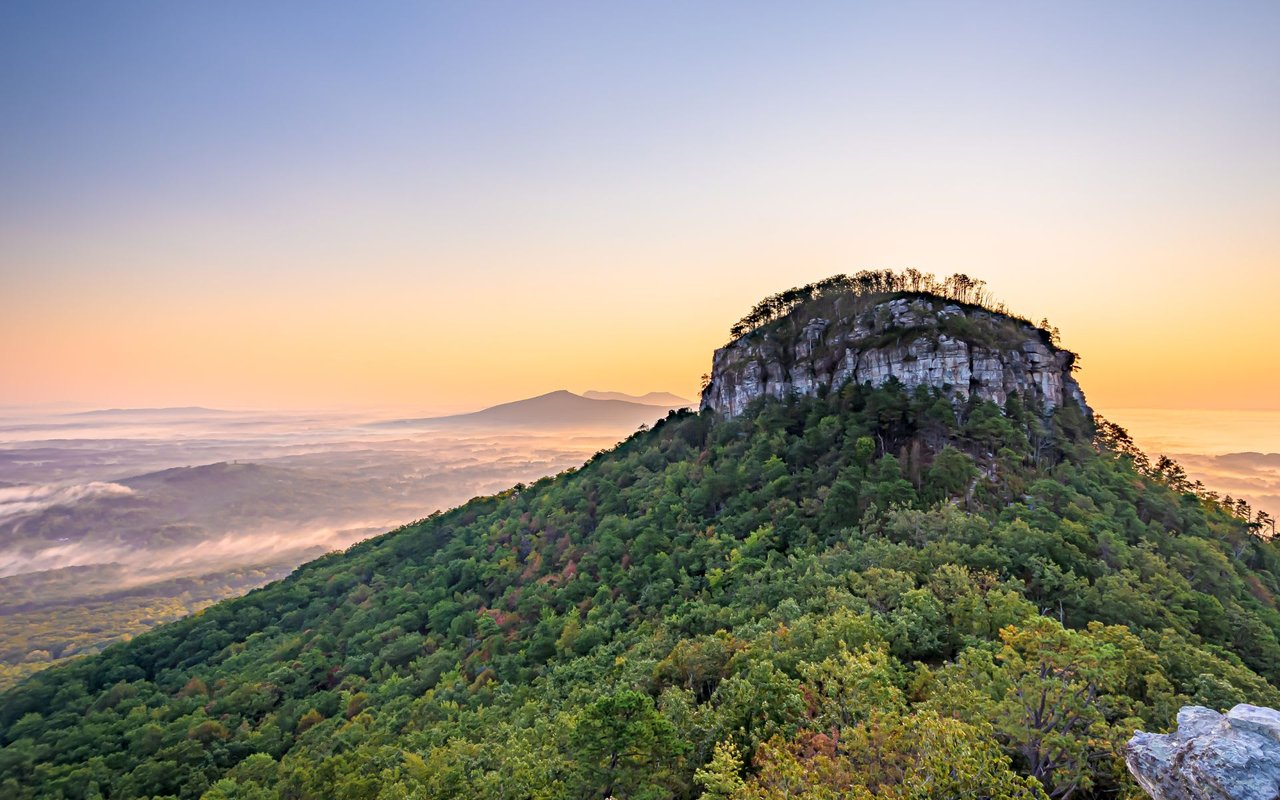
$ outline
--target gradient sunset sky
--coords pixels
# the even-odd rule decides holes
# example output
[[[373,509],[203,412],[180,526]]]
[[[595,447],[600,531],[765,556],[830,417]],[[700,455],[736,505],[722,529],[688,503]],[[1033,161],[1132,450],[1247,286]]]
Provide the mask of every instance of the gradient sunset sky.
[[[303,407],[357,405],[456,410],[559,389],[669,390],[691,397],[731,324],[765,294],[840,272],[889,267],[978,276],[1015,311],[1059,325],[1065,345],[1083,354],[1082,383],[1095,407],[1280,409],[1280,3],[1074,2],[1050,3],[367,3],[38,2],[0,5],[0,405],[64,402],[109,406]]]

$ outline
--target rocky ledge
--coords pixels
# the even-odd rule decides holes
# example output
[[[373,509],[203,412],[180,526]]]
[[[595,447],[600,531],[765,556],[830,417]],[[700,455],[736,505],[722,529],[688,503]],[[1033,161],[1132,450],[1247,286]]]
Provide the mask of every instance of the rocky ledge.
[[[1224,715],[1200,706],[1186,706],[1177,715],[1177,731],[1165,735],[1137,732],[1126,746],[1126,764],[1140,785],[1156,800],[1277,800],[1280,796],[1280,711],[1240,703]]]
[[[747,333],[715,352],[710,380],[702,396],[702,407],[730,416],[740,415],[749,403],[761,397],[783,398],[792,394],[815,394],[824,387],[837,389],[849,382],[879,386],[896,377],[909,391],[920,385],[939,388],[960,401],[973,396],[1003,405],[1013,393],[1047,412],[1070,402],[1089,413],[1082,391],[1072,375],[1075,354],[1053,347],[1045,331],[1005,315],[927,295],[887,298],[868,304],[850,304],[843,315],[826,318],[809,316],[804,305],[784,318]]]

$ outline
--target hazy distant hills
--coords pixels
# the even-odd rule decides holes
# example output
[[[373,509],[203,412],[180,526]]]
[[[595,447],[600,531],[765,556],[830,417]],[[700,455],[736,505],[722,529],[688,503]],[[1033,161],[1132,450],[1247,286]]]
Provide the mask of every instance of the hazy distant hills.
[[[100,409],[70,413],[65,415],[69,417],[152,417],[206,415],[227,415],[235,412],[196,406],[186,407],[136,408],[122,408]]]
[[[252,464],[219,463],[186,468],[177,468],[111,482],[96,482],[55,488],[45,486],[10,489],[0,513],[0,575],[79,564],[118,562],[141,568],[223,565],[280,556],[285,551],[344,545],[367,533],[359,519],[379,498],[373,488],[364,483],[313,470]]]
[[[601,399],[575,394],[566,390],[559,390],[535,397],[497,405],[475,412],[448,416],[390,421],[382,425],[395,426],[501,428],[517,427],[539,430],[559,430],[608,427],[630,430],[642,424],[651,424],[664,417],[670,408],[688,405],[685,401],[672,405],[617,399]],[[644,396],[667,396],[659,393]]]
[[[642,396],[631,395],[619,392],[607,391],[588,390],[581,396],[595,400],[616,400],[674,408],[688,407],[692,405],[691,401],[667,392],[650,392]]]

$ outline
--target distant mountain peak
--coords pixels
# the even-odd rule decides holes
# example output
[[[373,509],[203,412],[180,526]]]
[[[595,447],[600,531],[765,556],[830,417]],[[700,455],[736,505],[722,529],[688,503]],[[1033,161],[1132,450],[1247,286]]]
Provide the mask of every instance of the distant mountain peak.
[[[524,428],[532,430],[562,430],[588,428],[631,431],[642,424],[653,424],[673,406],[650,404],[618,399],[604,399],[579,395],[567,390],[560,389],[532,397],[491,406],[474,412],[436,417],[395,420],[382,425],[400,427],[425,427]]]

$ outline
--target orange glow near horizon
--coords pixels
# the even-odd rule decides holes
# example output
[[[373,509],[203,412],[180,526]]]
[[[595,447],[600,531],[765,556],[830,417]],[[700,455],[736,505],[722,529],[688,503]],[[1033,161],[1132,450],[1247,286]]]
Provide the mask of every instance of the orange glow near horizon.
[[[714,349],[725,342],[727,327],[761,296],[838,270],[793,271],[758,268],[735,279],[727,268],[717,281],[648,270],[646,280],[618,285],[545,275],[538,281],[515,277],[505,288],[487,280],[471,288],[458,283],[435,290],[428,284],[379,296],[371,287],[310,287],[289,293],[238,297],[198,296],[179,302],[133,293],[100,296],[89,302],[8,308],[0,325],[0,372],[7,376],[3,404],[66,402],[103,406],[195,405],[260,408],[354,406],[442,411],[465,410],[563,388],[616,390],[637,393],[660,389],[693,398]],[[1062,329],[1064,345],[1082,354],[1081,384],[1095,407],[1276,409],[1280,390],[1280,340],[1269,331],[1268,298],[1280,290],[1273,273],[1248,279],[1258,290],[1241,293],[1231,286],[1114,281],[1106,292],[1094,289],[1101,279],[1065,268],[1047,268],[1045,277],[1024,273],[986,279],[1013,310],[1034,318],[1047,317]]]
[[[1280,339],[1273,331],[1280,285],[1279,11],[1267,7],[1150,9],[1132,5],[988,6],[832,4],[804,15],[771,6],[694,8],[514,6],[500,12],[446,4],[317,15],[151,6],[69,15],[32,5],[2,27],[6,123],[0,131],[0,405],[68,402],[94,406],[391,407],[427,412],[465,410],[563,388],[694,394],[729,326],[765,295],[841,272],[902,267],[979,278],[1016,313],[1053,322],[1083,359],[1080,381],[1095,407],[1280,409]],[[335,42],[377,42],[338,60]]]

